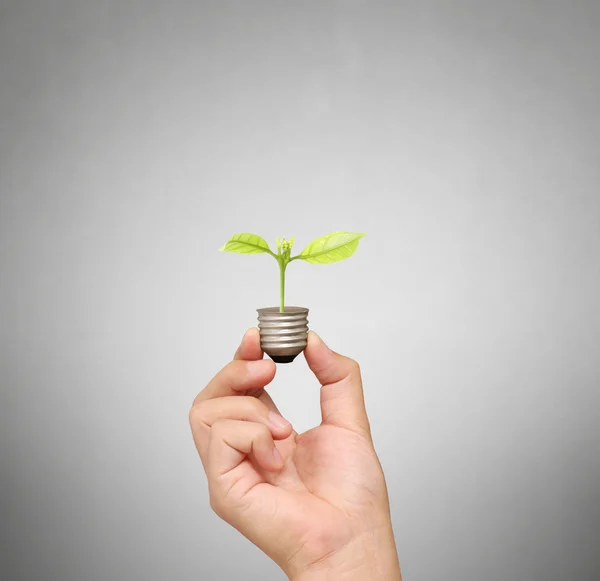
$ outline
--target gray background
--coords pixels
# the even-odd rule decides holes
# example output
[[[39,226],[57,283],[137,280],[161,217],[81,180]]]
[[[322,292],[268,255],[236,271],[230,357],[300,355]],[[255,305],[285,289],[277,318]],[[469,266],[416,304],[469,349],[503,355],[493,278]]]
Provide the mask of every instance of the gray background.
[[[296,236],[298,249],[315,237],[336,229],[368,231],[352,260],[325,267],[294,262],[288,273],[288,303],[309,306],[311,325],[336,349],[361,361],[376,444],[388,479],[401,564],[407,581],[592,580],[600,578],[600,312],[600,2],[572,1],[260,1],[4,0],[0,5],[0,454],[0,578],[4,581],[62,581],[283,579],[277,566],[210,512],[202,469],[190,437],[186,413],[195,394],[230,357],[246,327],[255,324],[255,308],[278,303],[278,269],[270,257],[226,255],[216,251],[233,232],[254,231],[273,243],[276,236]],[[302,360],[280,368],[271,391],[283,412],[301,431],[319,422],[318,385]]]

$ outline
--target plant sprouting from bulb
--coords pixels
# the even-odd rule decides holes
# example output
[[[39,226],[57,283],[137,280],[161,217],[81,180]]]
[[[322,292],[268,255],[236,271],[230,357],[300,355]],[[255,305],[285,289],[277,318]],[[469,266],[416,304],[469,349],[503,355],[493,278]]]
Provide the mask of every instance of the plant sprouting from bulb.
[[[223,247],[218,250],[243,254],[256,254],[267,253],[274,257],[278,262],[280,274],[280,313],[285,311],[285,274],[287,266],[290,262],[300,259],[310,263],[319,264],[327,264],[340,261],[348,258],[354,254],[360,240],[366,233],[344,232],[334,232],[313,240],[297,256],[291,256],[291,252],[294,242],[294,236],[289,240],[277,237],[276,241],[277,253],[273,252],[266,241],[260,236],[249,233],[234,234]]]

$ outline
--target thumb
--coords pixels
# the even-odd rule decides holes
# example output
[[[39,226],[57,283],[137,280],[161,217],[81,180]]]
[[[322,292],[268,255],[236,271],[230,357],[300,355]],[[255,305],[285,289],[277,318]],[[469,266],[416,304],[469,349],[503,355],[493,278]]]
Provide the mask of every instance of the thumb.
[[[365,434],[370,435],[369,423],[365,407],[360,369],[357,362],[330,349],[316,333],[309,331],[307,345],[304,354],[309,367],[322,385],[320,396],[322,417],[323,423],[341,427]]]

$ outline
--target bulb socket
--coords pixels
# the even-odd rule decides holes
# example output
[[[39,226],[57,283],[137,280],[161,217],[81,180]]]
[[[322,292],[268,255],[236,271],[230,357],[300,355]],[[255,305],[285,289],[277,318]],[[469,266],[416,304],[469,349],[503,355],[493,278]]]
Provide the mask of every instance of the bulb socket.
[[[284,308],[284,312],[280,312],[280,307],[269,307],[257,309],[258,315],[258,325],[260,336],[261,349],[276,363],[291,363],[305,348],[307,344],[308,328],[308,308],[289,306]]]

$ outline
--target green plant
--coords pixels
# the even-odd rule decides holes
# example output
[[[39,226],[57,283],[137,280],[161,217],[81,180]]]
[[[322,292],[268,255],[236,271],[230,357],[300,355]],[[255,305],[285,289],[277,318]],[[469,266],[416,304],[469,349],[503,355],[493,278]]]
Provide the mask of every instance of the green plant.
[[[277,248],[277,255],[270,249],[268,243],[260,236],[248,233],[234,234],[219,251],[232,252],[243,254],[258,254],[267,253],[274,257],[279,264],[280,276],[280,312],[284,312],[285,282],[285,274],[287,265],[291,262],[298,259],[315,264],[327,264],[340,261],[348,258],[354,254],[360,240],[366,233],[342,232],[334,232],[313,240],[297,256],[291,256],[291,250],[294,243],[293,237],[289,240],[277,238],[276,242]]]

